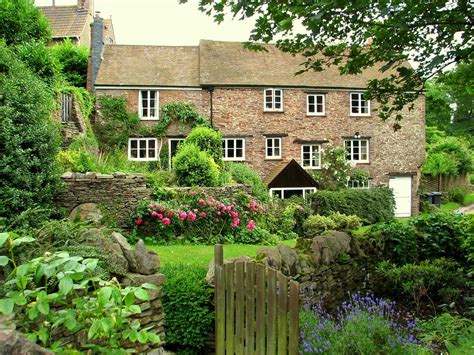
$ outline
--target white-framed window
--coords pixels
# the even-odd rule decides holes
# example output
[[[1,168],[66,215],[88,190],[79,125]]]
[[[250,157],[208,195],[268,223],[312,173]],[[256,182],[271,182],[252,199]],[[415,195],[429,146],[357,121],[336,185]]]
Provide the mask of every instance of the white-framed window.
[[[158,160],[158,143],[156,138],[129,138],[128,151],[128,159],[134,161],[153,161]]]
[[[316,144],[306,144],[301,146],[301,157],[302,167],[306,169],[317,169],[321,168],[321,146]]]
[[[245,138],[224,138],[222,142],[223,150],[223,160],[230,161],[245,161]]]
[[[345,139],[346,159],[350,161],[365,163],[369,162],[369,141],[366,139],[350,139],[346,140]]]
[[[370,100],[366,100],[364,93],[350,93],[350,115],[353,116],[369,116],[370,114]]]
[[[269,137],[267,138],[266,139],[266,149],[265,147],[266,154],[266,158],[269,159],[280,159],[282,156],[282,141],[281,137]]]
[[[325,95],[323,94],[307,94],[307,115],[310,116],[321,116],[325,115]]]
[[[141,119],[151,120],[155,120],[159,119],[159,92],[155,90],[140,90],[139,95],[139,115]]]
[[[62,93],[61,96],[61,121],[62,123],[66,123],[71,119],[72,115],[72,94],[70,93]]]
[[[184,138],[169,138],[168,141],[168,148],[169,170],[173,169],[172,168],[172,160],[174,156],[175,156],[179,146],[184,140]]]
[[[355,189],[369,189],[370,185],[368,180],[366,181],[349,180],[347,184],[348,188]]]
[[[292,196],[302,196],[305,200],[309,194],[310,193],[316,192],[316,188],[314,187],[297,187],[295,188],[270,188],[269,194],[273,197],[278,197],[281,199],[286,199],[291,197]]]
[[[275,112],[273,111],[279,112],[283,111],[283,89],[268,88],[264,90],[264,111]]]

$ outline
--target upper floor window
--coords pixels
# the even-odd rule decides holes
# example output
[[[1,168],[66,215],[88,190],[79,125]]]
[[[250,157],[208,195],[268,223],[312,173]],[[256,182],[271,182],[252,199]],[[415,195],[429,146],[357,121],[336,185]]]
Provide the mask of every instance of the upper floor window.
[[[159,92],[154,90],[140,90],[139,107],[139,112],[140,118],[145,119],[159,119]]]
[[[280,89],[269,88],[264,90],[264,111],[283,111],[283,91],[284,90]]]
[[[71,119],[72,111],[72,95],[69,93],[63,93],[61,96],[61,121],[62,123],[66,123]]]
[[[224,138],[222,142],[223,150],[223,160],[232,161],[245,161],[245,139],[241,138]]]
[[[370,114],[370,100],[366,100],[364,93],[351,93],[350,96],[350,115],[353,116],[369,116]]]
[[[301,159],[303,168],[315,169],[319,169],[321,166],[321,149],[320,145],[302,145],[301,150]]]
[[[158,159],[157,148],[158,148],[157,139],[155,138],[129,138],[128,152],[128,156],[129,160],[140,161],[153,161]]]
[[[345,140],[346,158],[347,160],[355,162],[369,162],[369,141],[366,139],[352,139],[348,140]]]
[[[282,146],[280,137],[276,137],[278,138],[266,138],[266,158],[269,159],[277,159],[282,157],[281,150],[281,146]]]
[[[308,94],[307,97],[307,115],[318,116],[326,115],[325,114],[325,95],[323,94]]]

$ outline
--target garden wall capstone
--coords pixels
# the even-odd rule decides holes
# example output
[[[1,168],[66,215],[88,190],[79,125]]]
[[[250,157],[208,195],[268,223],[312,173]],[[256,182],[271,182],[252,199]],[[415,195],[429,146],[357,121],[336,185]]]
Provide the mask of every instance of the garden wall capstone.
[[[101,211],[103,216],[116,222],[118,227],[126,229],[130,227],[130,217],[142,200],[150,198],[152,188],[142,174],[128,174],[119,172],[111,174],[102,174],[93,172],[83,173],[76,173],[68,172],[63,174],[61,178],[64,183],[64,190],[56,198],[56,206],[64,209],[75,218],[82,215],[89,216],[95,223],[98,215],[97,210]],[[250,194],[251,190],[247,185],[233,185],[221,187],[203,187],[197,188],[217,198],[230,197],[239,190]],[[177,188],[164,188],[164,190],[172,190],[179,194],[184,194],[197,189],[185,187]]]

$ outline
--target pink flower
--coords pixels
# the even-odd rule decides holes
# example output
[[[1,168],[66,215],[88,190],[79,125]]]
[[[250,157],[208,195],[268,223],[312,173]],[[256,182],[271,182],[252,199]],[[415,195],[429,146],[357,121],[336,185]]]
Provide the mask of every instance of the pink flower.
[[[152,211],[151,214],[152,217],[157,217],[158,213],[156,211]]]
[[[148,206],[150,209],[154,209],[156,206],[153,204],[151,204]]]
[[[238,212],[234,211],[231,211],[230,214],[232,218],[234,218],[238,217]]]
[[[172,217],[174,215],[173,211],[170,210],[167,214],[168,217]]]
[[[217,213],[218,216],[221,216],[222,213],[219,211]]]
[[[193,210],[196,214],[198,211],[198,209],[193,209]]]
[[[204,218],[208,215],[204,212],[201,212],[200,215],[200,216]]]
[[[164,208],[160,206],[156,208],[162,213],[164,212]]]
[[[192,212],[189,212],[188,217],[189,220],[194,221],[196,218],[196,214]]]
[[[246,227],[247,229],[252,230],[255,228],[255,224],[254,220],[250,220],[247,226]]]
[[[190,191],[190,195],[194,195],[193,196],[197,194],[198,193],[194,191]]]
[[[207,203],[206,202],[204,199],[200,199],[199,202],[202,206],[206,206]]]
[[[179,216],[180,220],[184,221],[186,219],[187,215],[187,213],[183,211],[179,213]]]
[[[239,224],[240,223],[240,219],[238,218],[234,218],[233,222],[231,226],[232,228],[236,228]]]
[[[163,218],[163,214],[159,213],[156,215],[157,218],[162,219]]]
[[[135,222],[137,226],[138,225],[141,225],[143,221],[142,218],[137,218]]]
[[[209,201],[210,204],[214,203],[215,201],[212,196],[210,196]]]
[[[171,220],[168,218],[163,218],[162,221],[164,225],[168,225],[171,224]]]

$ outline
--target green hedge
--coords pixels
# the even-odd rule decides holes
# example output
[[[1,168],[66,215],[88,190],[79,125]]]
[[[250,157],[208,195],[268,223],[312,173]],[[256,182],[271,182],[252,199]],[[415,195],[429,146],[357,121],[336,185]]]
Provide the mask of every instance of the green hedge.
[[[315,214],[323,215],[327,216],[335,212],[338,212],[347,215],[355,215],[361,218],[363,224],[370,224],[392,220],[394,216],[394,208],[395,204],[392,192],[389,188],[381,187],[368,189],[349,189],[338,191],[319,191],[311,195],[311,205]]]

